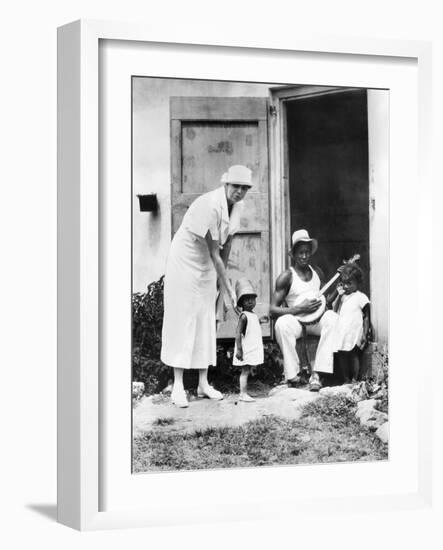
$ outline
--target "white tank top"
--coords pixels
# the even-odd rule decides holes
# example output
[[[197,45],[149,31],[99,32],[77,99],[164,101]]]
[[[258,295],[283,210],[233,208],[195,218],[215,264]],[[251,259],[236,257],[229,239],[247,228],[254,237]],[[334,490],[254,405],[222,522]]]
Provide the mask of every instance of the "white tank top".
[[[312,273],[311,281],[303,281],[297,274],[293,267],[290,268],[292,273],[292,281],[291,286],[285,300],[288,306],[292,308],[295,303],[296,298],[301,294],[307,291],[312,290],[319,290],[321,285],[320,279],[318,275],[314,269],[310,265],[309,267]]]
[[[236,344],[234,350],[233,365],[237,366],[248,365],[259,365],[264,362],[264,358],[262,334],[258,316],[252,312],[244,311],[243,313],[247,319],[247,325],[245,333],[242,337],[243,360],[239,361],[236,357],[237,348]]]

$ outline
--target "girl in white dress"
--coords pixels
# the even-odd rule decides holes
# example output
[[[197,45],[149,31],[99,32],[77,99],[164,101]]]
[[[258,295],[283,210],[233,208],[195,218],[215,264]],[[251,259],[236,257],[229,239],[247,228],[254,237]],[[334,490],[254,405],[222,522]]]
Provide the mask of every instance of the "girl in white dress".
[[[335,326],[335,347],[339,368],[342,374],[344,383],[355,382],[359,380],[360,372],[361,355],[369,340],[371,328],[370,313],[370,303],[368,297],[359,290],[363,280],[363,272],[359,266],[354,263],[340,267],[341,282],[338,288],[338,296],[334,302],[333,308],[338,314],[338,320]]]
[[[236,284],[237,306],[243,310],[239,318],[237,327],[234,352],[233,365],[241,367],[240,382],[240,391],[239,400],[245,402],[253,402],[255,401],[247,392],[248,377],[253,367],[257,366],[263,363],[264,359],[263,345],[261,328],[258,317],[253,311],[256,304],[256,294],[252,285],[248,279],[242,277]]]

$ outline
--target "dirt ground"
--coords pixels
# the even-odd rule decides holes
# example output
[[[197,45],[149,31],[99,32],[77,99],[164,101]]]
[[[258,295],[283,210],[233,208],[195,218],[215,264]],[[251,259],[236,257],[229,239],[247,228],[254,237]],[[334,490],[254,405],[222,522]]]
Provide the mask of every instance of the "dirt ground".
[[[134,437],[138,437],[155,427],[163,432],[190,432],[210,427],[239,426],[249,421],[272,415],[295,420],[300,417],[303,405],[318,398],[319,394],[303,389],[289,388],[283,386],[273,389],[269,396],[257,397],[255,402],[247,403],[238,401],[238,394],[225,395],[224,399],[220,401],[190,397],[189,408],[179,408],[172,404],[169,395],[144,396],[135,406],[133,414],[133,431]]]

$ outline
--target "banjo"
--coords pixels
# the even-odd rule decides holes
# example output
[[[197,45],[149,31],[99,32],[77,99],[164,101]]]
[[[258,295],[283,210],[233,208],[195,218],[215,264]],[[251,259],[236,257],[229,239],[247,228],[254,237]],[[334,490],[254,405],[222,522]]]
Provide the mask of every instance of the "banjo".
[[[319,299],[321,303],[318,308],[313,312],[294,315],[302,324],[307,325],[314,324],[320,320],[326,309],[326,299],[324,295],[326,292],[340,276],[340,272],[339,271],[319,290],[309,290],[300,294],[296,299],[293,305],[298,306],[305,300]],[[354,263],[361,258],[359,254],[356,254],[347,261],[342,262],[346,264]]]

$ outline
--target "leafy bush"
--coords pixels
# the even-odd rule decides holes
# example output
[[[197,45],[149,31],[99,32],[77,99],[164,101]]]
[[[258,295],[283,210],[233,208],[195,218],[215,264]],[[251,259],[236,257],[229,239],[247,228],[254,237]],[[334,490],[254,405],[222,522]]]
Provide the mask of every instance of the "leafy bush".
[[[133,341],[139,344],[140,349],[139,351],[147,354],[152,357],[160,357],[161,343],[161,334],[163,318],[163,307],[164,275],[159,280],[151,283],[147,288],[146,293],[134,293],[132,299],[132,308],[133,322],[132,329]]]
[[[376,397],[379,401],[378,402],[377,409],[388,414],[389,394],[389,357],[387,347],[385,346],[380,350],[375,350],[375,360],[378,362],[377,377],[373,382],[378,386],[379,386]]]
[[[149,394],[155,393],[165,387],[171,377],[171,369],[162,363],[160,359],[161,345],[161,335],[163,319],[163,301],[164,277],[162,276],[159,280],[151,283],[147,288],[146,293],[134,293],[132,297],[132,368],[133,380],[144,382],[145,386],[145,392]]]

